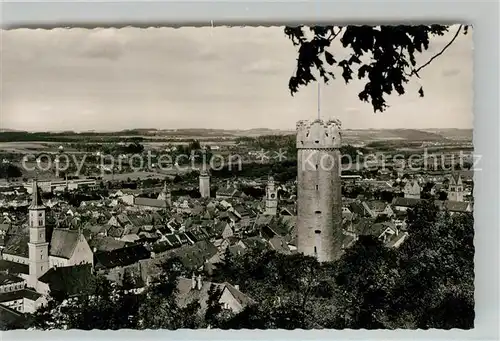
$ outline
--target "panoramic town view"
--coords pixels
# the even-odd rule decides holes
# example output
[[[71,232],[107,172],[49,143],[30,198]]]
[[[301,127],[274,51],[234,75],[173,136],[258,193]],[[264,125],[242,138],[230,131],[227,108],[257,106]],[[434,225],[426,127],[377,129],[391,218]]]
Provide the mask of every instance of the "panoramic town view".
[[[474,328],[474,262],[473,177],[481,162],[472,145],[472,41],[467,26],[409,26],[160,28],[17,30],[2,31],[2,107],[0,127],[0,329],[242,329],[393,329]]]

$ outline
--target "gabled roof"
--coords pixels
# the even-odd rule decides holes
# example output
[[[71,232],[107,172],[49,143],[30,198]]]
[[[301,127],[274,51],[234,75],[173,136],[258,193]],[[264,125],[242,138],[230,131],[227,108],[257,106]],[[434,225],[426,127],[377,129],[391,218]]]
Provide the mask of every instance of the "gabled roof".
[[[139,206],[151,207],[158,208],[167,208],[167,202],[162,200],[148,198],[136,197],[134,200],[134,205]]]
[[[342,217],[344,221],[352,221],[355,216],[355,214],[351,212],[342,212]]]
[[[84,230],[88,230],[91,236],[94,236],[100,233],[105,230],[106,230],[106,227],[102,225],[87,224],[84,228]]]
[[[356,237],[354,235],[350,234],[343,234],[341,243],[343,248],[348,248],[356,241]]]
[[[25,327],[26,319],[25,315],[15,310],[2,305],[0,305],[0,330],[24,329]]]
[[[466,212],[471,211],[471,205],[469,202],[465,202],[449,201],[447,199],[447,201],[436,203],[440,208],[444,208],[451,212]]]
[[[216,196],[230,197],[237,196],[240,192],[235,188],[225,188],[221,189],[217,189],[216,194]]]
[[[365,209],[361,203],[357,202],[353,202],[349,204],[348,207],[350,210],[352,212],[360,216],[366,215],[365,214]]]
[[[177,233],[176,236],[180,241],[183,244],[188,244],[189,242],[189,240],[187,236],[183,233]]]
[[[189,240],[193,242],[194,243],[200,240],[200,238],[191,231],[187,231],[186,233],[185,231],[185,234]]]
[[[123,234],[124,230],[122,227],[118,227],[112,226],[108,229],[107,233],[109,236],[117,238],[121,238]]]
[[[407,207],[411,207],[415,206],[423,200],[421,199],[413,198],[395,197],[392,202],[392,205],[397,206]]]
[[[251,298],[242,292],[231,284],[226,282],[224,282],[225,287],[232,295],[236,300],[238,303],[244,307],[251,304],[255,303],[255,301]]]
[[[21,278],[12,274],[4,273],[0,273],[0,286],[13,284],[16,283],[22,283],[24,280]]]
[[[78,231],[61,229],[54,229],[52,235],[49,251],[50,256],[58,257],[67,259],[71,258],[72,255],[78,243],[80,237],[84,239],[83,235],[80,235]]]
[[[402,232],[397,235],[395,234],[387,241],[386,242],[386,246],[391,247],[396,247],[405,240],[408,236],[408,232]]]
[[[404,189],[406,190],[419,189],[421,188],[417,180],[413,179],[406,182]]]
[[[172,234],[170,235],[166,235],[165,237],[167,242],[171,245],[175,247],[180,247],[182,245],[181,240],[176,237],[176,235]]]
[[[83,291],[88,288],[92,280],[92,268],[91,264],[85,264],[73,266],[52,268],[39,278],[40,282],[48,284],[51,294],[62,293],[70,296],[81,293]]]
[[[261,227],[263,232],[270,238],[275,235],[284,236],[288,235],[290,232],[292,226],[289,225],[281,222],[276,219],[272,219],[269,224],[262,226]]]
[[[217,234],[222,234],[224,230],[229,224],[227,222],[223,221],[220,221],[213,225],[212,230]]]
[[[221,296],[225,289],[230,293],[233,298],[240,304],[242,308],[248,305],[255,303],[255,301],[248,296],[237,289],[232,285],[226,282],[222,283],[217,283],[205,281],[202,281],[202,286],[200,290],[192,288],[192,279],[184,278],[179,278],[177,285],[177,298],[179,306],[184,306],[195,301],[199,302],[201,312],[204,312],[207,308],[207,301],[209,297],[209,292],[212,287],[220,290]]]
[[[1,259],[0,260],[0,271],[3,272],[7,272],[10,274],[29,274],[29,265],[27,264],[23,264],[5,260]]]
[[[240,220],[240,219],[237,215],[232,212],[228,212],[228,214],[227,218],[232,221],[236,222]]]
[[[5,254],[13,255],[21,257],[28,258],[29,254],[28,246],[29,238],[29,234],[18,234],[16,235],[11,235],[7,240],[6,245],[3,251],[4,255]]]
[[[353,222],[353,228],[356,235],[371,235],[372,233],[372,228],[374,221],[373,219],[369,218],[360,218]]]
[[[35,291],[28,289],[24,288],[21,290],[12,291],[8,292],[0,293],[0,303],[12,301],[20,299],[24,299],[24,298],[35,301],[39,298],[43,296]]]
[[[379,200],[371,200],[365,202],[369,209],[376,211],[383,211],[387,206],[388,205],[384,202]]]
[[[142,245],[133,245],[131,246],[107,252],[100,252],[95,254],[95,268],[105,268],[109,269],[121,266],[125,266],[133,264],[137,262],[142,259],[150,258],[151,253]]]
[[[269,215],[258,215],[255,221],[255,226],[260,226],[269,225],[271,222],[273,218],[273,216]]]
[[[218,250],[211,242],[205,240],[196,243],[192,245],[185,245],[178,249],[174,251],[174,255],[178,257],[186,268],[196,269],[204,265],[205,262],[212,257],[217,254]]]
[[[233,208],[236,214],[241,216],[242,217],[250,215],[250,214],[249,210],[245,207],[242,205],[240,204],[233,207]]]
[[[0,232],[7,233],[8,233],[9,230],[11,225],[10,224],[0,223]]]
[[[371,234],[376,237],[379,237],[383,232],[389,228],[390,229],[393,231],[395,231],[397,230],[395,226],[392,222],[383,222],[374,224],[373,225],[371,229]]]
[[[194,228],[189,231],[194,237],[198,239],[198,241],[206,239],[209,237],[203,230],[201,227],[196,227],[198,228]]]
[[[458,173],[452,172],[450,178],[450,185],[457,185],[461,183],[462,182],[462,178],[460,173]]]
[[[127,224],[130,223],[129,217],[125,213],[121,213],[115,217],[117,221],[122,227]]]
[[[270,239],[269,242],[271,245],[272,249],[277,250],[275,251],[287,254],[291,253],[290,252],[290,249],[285,239],[285,238],[282,237],[278,235],[276,235]]]
[[[268,245],[265,241],[258,237],[250,237],[248,238],[242,239],[241,242],[242,243],[248,248],[261,250],[265,250],[268,249]]]
[[[292,228],[296,225],[297,217],[298,216],[281,216],[281,220],[286,224]]]
[[[151,247],[151,251],[155,253],[161,253],[166,251],[171,250],[174,248],[171,244],[166,241],[162,242],[154,243]]]
[[[105,236],[97,236],[95,237],[89,241],[89,245],[92,249],[96,248],[96,251],[110,251],[118,249],[125,247],[126,243],[122,241],[117,240],[111,237]]]
[[[239,244],[234,244],[236,245],[232,245],[228,246],[229,251],[233,256],[237,256],[245,253],[246,251],[246,250],[243,246]]]

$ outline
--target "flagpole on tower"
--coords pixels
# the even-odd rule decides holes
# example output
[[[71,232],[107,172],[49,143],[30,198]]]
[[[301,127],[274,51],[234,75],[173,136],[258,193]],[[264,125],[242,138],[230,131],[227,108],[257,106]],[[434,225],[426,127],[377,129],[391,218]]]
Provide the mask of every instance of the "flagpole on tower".
[[[317,84],[318,88],[317,86],[317,102],[318,100],[317,106],[318,116],[318,120],[321,119],[320,112],[321,107],[320,104],[320,81],[318,81]]]

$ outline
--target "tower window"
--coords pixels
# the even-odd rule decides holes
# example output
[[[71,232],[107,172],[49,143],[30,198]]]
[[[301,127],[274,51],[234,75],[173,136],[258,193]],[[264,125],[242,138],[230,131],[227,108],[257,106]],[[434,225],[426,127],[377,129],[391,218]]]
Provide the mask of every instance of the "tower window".
[[[319,142],[319,140],[315,140],[315,143],[318,144]]]
[[[319,230],[315,230],[316,235],[317,234],[321,234],[321,231]]]
[[[317,210],[316,209],[315,214],[321,214],[321,211]]]
[[[317,191],[318,189],[319,191],[319,186],[318,185],[315,186]]]
[[[317,248],[315,245],[314,250],[314,254],[317,254]]]
[[[316,165],[315,167],[317,171],[318,169],[319,165]]]

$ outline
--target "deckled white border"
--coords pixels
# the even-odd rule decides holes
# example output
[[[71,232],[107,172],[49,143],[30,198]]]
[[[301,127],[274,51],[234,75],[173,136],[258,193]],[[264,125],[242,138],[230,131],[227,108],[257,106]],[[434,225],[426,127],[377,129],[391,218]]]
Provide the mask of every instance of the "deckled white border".
[[[388,340],[400,339],[457,340],[498,340],[499,302],[499,266],[498,257],[499,235],[499,93],[499,9],[497,1],[364,1],[310,2],[284,1],[271,3],[247,1],[218,2],[214,1],[154,2],[131,1],[109,2],[86,1],[82,2],[0,1],[0,18],[3,27],[103,26],[154,26],[162,24],[170,26],[209,26],[211,21],[216,25],[227,24],[271,26],[275,24],[335,22],[339,24],[354,23],[401,22],[403,18],[405,22],[473,23],[474,27],[474,115],[474,144],[476,153],[482,155],[481,171],[475,173],[475,199],[476,295],[476,329],[469,331],[445,330],[389,331],[349,330],[288,331],[280,330],[258,331],[245,330],[237,331],[195,330],[165,331],[140,331],[124,330],[116,332],[104,332],[60,331],[42,332],[12,331],[0,335],[3,340],[66,340],[70,339],[89,340],[141,340],[145,339],[172,340],[241,340],[245,339],[314,340],[348,339],[365,340],[377,339]]]

